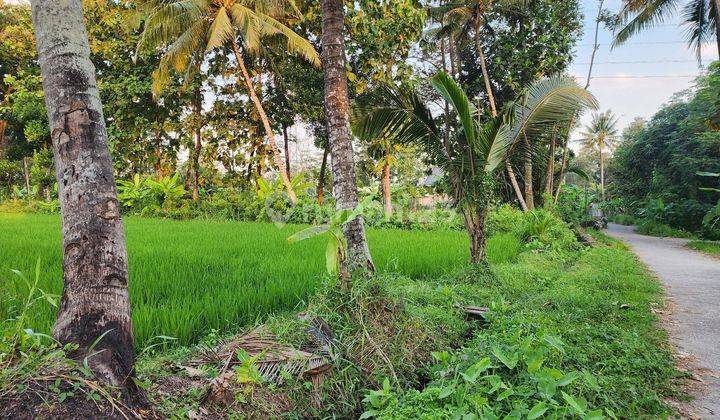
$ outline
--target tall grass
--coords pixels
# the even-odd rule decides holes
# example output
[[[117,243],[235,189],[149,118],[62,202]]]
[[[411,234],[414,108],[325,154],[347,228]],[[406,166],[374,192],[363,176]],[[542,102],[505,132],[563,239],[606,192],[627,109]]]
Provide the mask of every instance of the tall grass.
[[[285,239],[303,226],[289,225],[279,228],[271,224],[210,221],[180,221],[134,218],[125,218],[130,270],[130,281],[134,328],[138,345],[142,346],[158,334],[177,337],[180,344],[192,343],[212,329],[224,331],[235,329],[270,313],[297,308],[320,282],[324,271],[324,238],[316,238],[291,246]],[[60,217],[50,215],[0,214],[0,320],[10,317],[19,304],[18,296],[23,294],[22,286],[13,280],[10,268],[31,272],[37,259],[41,259],[41,288],[50,293],[61,294],[62,288]],[[414,278],[437,277],[469,260],[467,236],[462,231],[432,231],[368,230],[370,247],[378,270],[398,272]],[[48,305],[41,305],[28,324],[33,330],[48,333],[54,321],[56,311]]]

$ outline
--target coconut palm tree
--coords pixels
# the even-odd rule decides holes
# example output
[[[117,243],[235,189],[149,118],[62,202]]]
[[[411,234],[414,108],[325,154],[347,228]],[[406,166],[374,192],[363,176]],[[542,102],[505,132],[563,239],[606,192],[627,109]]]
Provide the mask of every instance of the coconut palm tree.
[[[604,162],[605,154],[614,147],[618,138],[617,119],[609,110],[603,113],[598,113],[594,114],[590,123],[581,134],[580,142],[584,148],[599,153],[600,177],[600,186],[601,196],[604,200],[605,195],[604,184]]]
[[[287,51],[300,55],[316,66],[320,66],[320,59],[313,46],[306,40],[279,21],[291,1],[231,0],[142,0],[141,7],[148,12],[137,50],[162,46],[166,49],[154,74],[153,91],[159,94],[171,78],[171,69],[188,74],[199,68],[208,52],[217,48],[229,47],[234,55],[240,72],[238,79],[244,83],[246,90],[260,117],[273,157],[274,166],[280,175],[291,201],[296,204],[297,199],[288,175],[268,117],[261,101],[256,92],[254,82],[245,64],[245,56],[259,56],[263,48],[263,37],[278,36],[285,38]]]
[[[32,2],[32,17],[36,38],[49,124],[52,129],[52,142],[61,210],[63,251],[63,295],[52,335],[61,343],[73,343],[79,347],[70,354],[85,362],[101,382],[120,388],[124,397],[138,397],[140,392],[133,382],[134,342],[130,311],[128,262],[124,233],[102,107],[96,81],[95,69],[90,59],[90,49],[83,16],[82,1],[37,0]]]
[[[336,200],[336,209],[342,211],[356,208],[359,204],[350,125],[348,87],[344,38],[344,4],[342,0],[322,0],[322,58],[324,74],[325,107],[327,130],[333,177],[333,194]],[[347,243],[347,254],[341,271],[350,273],[362,268],[372,274],[375,270],[366,240],[362,214],[345,224],[344,232]]]
[[[459,127],[446,135],[436,123],[435,119],[420,95],[412,89],[393,87],[379,88],[374,105],[360,111],[362,115],[356,122],[355,131],[361,138],[372,139],[384,136],[391,137],[398,143],[416,143],[422,145],[434,164],[441,168],[449,178],[455,204],[462,214],[470,241],[471,262],[475,264],[485,262],[485,216],[491,199],[497,171],[506,159],[510,149],[525,137],[534,138],[542,134],[551,124],[566,121],[583,107],[596,107],[594,97],[584,89],[580,88],[572,77],[560,76],[543,79],[529,86],[524,94],[513,103],[504,113],[485,121],[459,86],[447,73],[440,72],[429,81],[442,97],[451,104],[459,120]]]
[[[618,22],[620,29],[615,36],[614,44],[619,45],[643,30],[663,22],[667,19],[676,17],[679,1],[675,0],[624,0],[624,6],[618,16]],[[696,51],[699,61],[701,57],[701,48],[703,43],[711,41],[714,37],[717,43],[718,53],[720,53],[720,0],[688,0],[683,8],[683,17],[684,23],[687,27],[687,37],[689,45]]]

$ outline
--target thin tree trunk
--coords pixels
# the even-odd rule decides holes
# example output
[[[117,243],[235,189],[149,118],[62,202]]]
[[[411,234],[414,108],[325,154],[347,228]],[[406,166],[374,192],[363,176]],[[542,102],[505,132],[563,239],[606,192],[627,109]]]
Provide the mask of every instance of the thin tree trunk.
[[[546,168],[545,185],[545,196],[542,200],[550,200],[552,196],[554,189],[554,182],[555,160],[556,139],[557,131],[557,126],[554,126],[551,138],[549,150],[549,155]]]
[[[329,147],[327,144],[324,149],[318,180],[317,187],[317,201],[319,205],[323,205],[324,197],[325,174],[326,172],[327,160],[329,152]]]
[[[259,115],[264,128],[268,143],[272,153],[274,165],[280,174],[281,179],[286,189],[291,202],[295,205],[298,200],[285,167],[280,151],[276,142],[274,133],[270,124],[269,119],[260,100],[255,92],[254,85],[245,65],[237,43],[234,37],[232,39],[232,48],[239,67],[249,95]]]
[[[330,151],[332,158],[333,188],[337,209],[353,209],[359,204],[349,120],[349,105],[344,38],[344,6],[342,0],[322,0],[322,61],[324,70],[325,110],[328,127],[328,138]],[[344,264],[346,271],[351,272],[362,268],[372,274],[375,270],[366,240],[363,217],[361,216],[346,224],[345,232],[348,248],[347,258]]]
[[[717,49],[718,49],[718,53],[720,56],[720,0],[714,0],[715,18],[716,41]]]
[[[283,126],[283,133],[285,161],[285,166],[286,172],[289,178],[292,178],[291,174],[290,165],[289,137],[287,131],[288,127],[284,125]]]
[[[512,186],[516,194],[516,196],[520,204],[523,211],[527,211],[528,209],[527,203],[526,203],[521,189],[517,181],[517,179],[511,164],[510,165],[509,159],[505,159],[505,167]]]
[[[534,202],[533,169],[532,156],[532,152],[530,148],[530,143],[526,135],[523,135],[524,139],[525,146],[524,161],[524,174],[525,180],[524,184],[525,188],[525,200],[527,207],[527,209],[531,211],[535,209]]]
[[[0,119],[0,159],[3,159],[5,155],[5,136],[7,125],[7,121],[5,120]]]
[[[568,131],[567,136],[565,140],[562,160],[561,162],[561,166],[558,178],[558,184],[554,196],[554,203],[558,203],[559,196],[563,186],[565,179],[568,161],[569,155],[569,151],[570,131],[572,128],[574,116],[571,120]]]
[[[457,53],[456,44],[454,38],[451,33],[448,38],[449,38],[449,45],[450,65],[451,75],[453,79],[457,78],[459,71],[459,63],[457,57]]]
[[[600,164],[600,187],[601,197],[603,201],[605,198],[605,192],[604,171],[604,157],[603,150],[602,146],[599,150]]]
[[[194,202],[199,202],[199,174],[200,170],[199,165],[202,147],[201,130],[202,129],[201,118],[202,96],[199,88],[196,88],[194,94],[194,102],[195,126],[193,131],[194,141],[194,148],[192,156],[193,184],[192,198]]]
[[[478,55],[478,61],[480,65],[484,80],[486,90],[493,117],[498,115],[495,100],[490,81],[489,74],[487,69],[486,62],[480,39],[480,28],[481,24],[479,14],[475,21],[475,38],[474,36],[476,50]]]
[[[23,160],[23,169],[24,179],[25,185],[26,195],[29,199],[30,191],[30,183],[29,166],[27,161],[28,159],[27,157],[23,157],[22,162]]]
[[[60,343],[75,343],[80,347],[70,355],[79,360],[87,359],[90,368],[100,381],[120,388],[129,403],[139,402],[141,394],[133,382],[134,348],[128,284],[129,278],[125,240],[103,113],[83,17],[82,2],[78,0],[37,0],[32,2],[32,13],[51,135],[62,219],[63,267],[63,294],[53,334]],[[87,354],[94,343],[93,354]]]
[[[382,189],[384,208],[385,217],[389,218],[392,216],[393,210],[391,199],[391,176],[389,160],[390,158],[390,146],[387,146],[385,151],[384,162],[382,170]]]

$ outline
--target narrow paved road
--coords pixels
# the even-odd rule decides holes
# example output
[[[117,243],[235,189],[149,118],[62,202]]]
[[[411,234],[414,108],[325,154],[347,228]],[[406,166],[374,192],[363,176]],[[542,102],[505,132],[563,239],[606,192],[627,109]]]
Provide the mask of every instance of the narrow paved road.
[[[708,390],[695,401],[697,414],[707,418],[720,418],[720,379],[717,374],[720,369],[720,260],[685,247],[687,240],[672,238],[659,238],[640,235],[633,232],[633,227],[609,224],[607,234],[627,243],[639,257],[658,277],[666,287],[668,296],[674,300],[676,309],[672,316],[672,324],[669,328],[673,343],[682,351],[697,356],[699,367],[710,371],[700,376],[707,385]]]

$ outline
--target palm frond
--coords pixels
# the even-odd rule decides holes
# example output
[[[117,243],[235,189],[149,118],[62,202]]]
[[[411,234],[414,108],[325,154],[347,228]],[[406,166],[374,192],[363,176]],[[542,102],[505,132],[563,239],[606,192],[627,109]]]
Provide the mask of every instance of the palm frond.
[[[700,63],[702,59],[701,54],[702,45],[714,37],[714,31],[715,21],[714,16],[715,10],[707,0],[691,0],[685,7],[683,11],[683,24],[687,27],[686,32],[686,36],[689,44],[695,51],[698,62]]]
[[[209,51],[215,48],[223,46],[226,42],[235,36],[235,32],[230,18],[225,7],[220,7],[217,11],[211,25],[210,24],[208,39],[205,51]]]
[[[430,80],[431,84],[446,101],[452,105],[460,120],[466,141],[474,148],[477,147],[476,142],[476,131],[477,133],[475,118],[476,110],[465,93],[459,86],[447,73],[440,71]]]
[[[567,122],[575,115],[587,108],[597,109],[597,101],[592,94],[578,85],[576,80],[569,76],[561,75],[545,78],[534,82],[527,88],[525,93],[519,101],[514,102],[510,110],[510,134],[513,142],[518,142],[523,134],[531,138],[542,134],[550,125]]]
[[[618,24],[622,25],[622,29],[616,33],[613,42],[613,46],[620,45],[636,34],[648,28],[661,23],[672,17],[678,6],[678,0],[628,0],[618,16]]]

